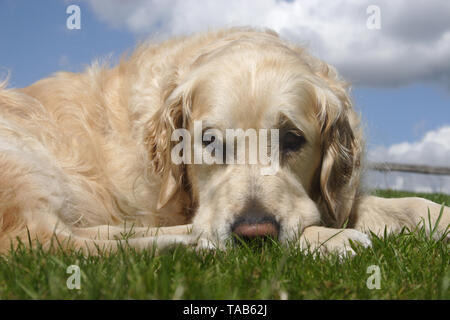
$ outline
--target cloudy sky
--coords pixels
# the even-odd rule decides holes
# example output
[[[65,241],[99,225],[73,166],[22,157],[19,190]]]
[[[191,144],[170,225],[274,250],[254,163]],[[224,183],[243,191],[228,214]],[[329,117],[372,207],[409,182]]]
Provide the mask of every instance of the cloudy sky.
[[[139,40],[150,37],[158,39],[220,27],[239,25],[265,26],[274,29],[286,38],[308,47],[312,53],[335,65],[345,78],[353,83],[353,95],[356,108],[362,113],[368,139],[369,158],[374,160],[450,166],[450,0],[395,0],[341,0],[337,1],[313,0],[110,0],[75,1],[53,0],[30,1],[22,0],[0,0],[0,77],[11,71],[11,86],[25,86],[60,69],[80,71],[94,58],[102,57],[117,58]],[[373,185],[418,190],[450,192],[450,177],[435,178],[393,173],[369,176],[369,182]],[[67,14],[66,9],[71,3],[81,7],[81,30],[69,30],[66,26]]]

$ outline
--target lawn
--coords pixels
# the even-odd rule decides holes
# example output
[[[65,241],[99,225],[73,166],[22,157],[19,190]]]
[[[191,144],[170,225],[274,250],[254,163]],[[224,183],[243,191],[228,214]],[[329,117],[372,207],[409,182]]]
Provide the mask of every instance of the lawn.
[[[336,255],[319,260],[310,254],[301,253],[293,247],[286,247],[267,242],[257,248],[241,246],[224,252],[198,254],[186,248],[178,247],[156,256],[151,252],[137,253],[127,248],[113,255],[86,257],[76,253],[63,253],[49,254],[37,249],[32,251],[22,248],[0,258],[0,299],[294,299],[450,299],[449,243],[430,239],[422,230],[414,233],[405,231],[401,234],[380,238],[372,236],[373,248],[354,247],[358,255],[340,260]],[[385,197],[419,196],[441,203],[450,204],[450,196],[438,194],[415,194],[403,192],[377,191],[377,195]],[[69,289],[66,282],[71,275],[66,271],[69,265],[78,265],[80,272],[80,289]],[[378,267],[379,273],[379,288],[368,289],[367,282],[374,284],[373,277]]]

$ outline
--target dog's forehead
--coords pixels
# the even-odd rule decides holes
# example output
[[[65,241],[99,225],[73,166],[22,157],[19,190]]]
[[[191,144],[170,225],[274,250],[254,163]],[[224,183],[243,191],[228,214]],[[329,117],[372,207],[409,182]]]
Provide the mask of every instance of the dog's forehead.
[[[196,91],[193,106],[193,119],[198,120],[203,120],[208,126],[220,129],[243,129],[274,128],[278,127],[280,117],[284,116],[288,118],[298,127],[307,131],[312,130],[311,126],[314,115],[313,101],[307,87],[302,85],[300,80],[291,81],[296,77],[301,77],[281,68],[262,68],[258,69],[254,66],[247,66],[242,69],[215,74],[202,81]]]

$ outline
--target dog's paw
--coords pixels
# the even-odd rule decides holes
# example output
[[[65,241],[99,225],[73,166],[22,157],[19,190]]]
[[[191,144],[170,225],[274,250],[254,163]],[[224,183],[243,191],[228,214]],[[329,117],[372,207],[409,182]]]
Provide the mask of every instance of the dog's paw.
[[[303,250],[307,250],[325,255],[332,253],[338,254],[341,257],[345,257],[354,256],[357,252],[352,248],[351,243],[358,244],[366,248],[371,246],[371,242],[368,236],[354,229],[336,229],[314,226],[306,228],[300,238],[300,248]]]
[[[210,251],[214,251],[218,249],[218,245],[217,245],[213,242],[210,240],[206,238],[199,238],[195,247],[195,251],[200,252]]]
[[[197,252],[201,252],[214,251],[221,249],[221,246],[206,238],[199,237],[191,234],[189,235],[162,235],[153,238],[156,240],[156,247],[159,251],[172,248],[181,245],[192,249]]]
[[[172,247],[181,245],[184,246],[191,246],[196,244],[196,239],[190,235],[159,235],[161,236],[157,236],[151,237],[151,242],[150,240],[149,244],[156,246],[157,249],[161,249],[172,248]]]

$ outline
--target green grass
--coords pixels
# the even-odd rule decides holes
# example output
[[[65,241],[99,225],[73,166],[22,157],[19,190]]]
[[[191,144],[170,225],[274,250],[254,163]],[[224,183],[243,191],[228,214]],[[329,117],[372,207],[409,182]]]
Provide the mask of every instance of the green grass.
[[[278,299],[282,298],[297,299],[450,299],[449,244],[433,240],[422,231],[411,233],[406,231],[401,234],[389,236],[383,239],[372,236],[373,248],[356,247],[357,256],[341,260],[336,256],[316,260],[311,254],[303,254],[294,248],[267,243],[258,249],[241,247],[223,252],[198,254],[180,246],[157,256],[150,252],[137,253],[130,249],[125,249],[113,255],[107,256],[85,257],[76,253],[60,253],[49,254],[38,249],[30,250],[22,248],[0,258],[0,299],[232,299]],[[377,196],[392,197],[418,195],[440,203],[450,204],[450,196],[435,194],[431,195],[389,191],[376,191]],[[81,290],[69,290],[65,284],[69,276],[65,269],[70,265],[79,265],[81,272]],[[377,265],[381,272],[380,289],[367,289],[366,281],[372,275],[366,271],[370,265]]]

